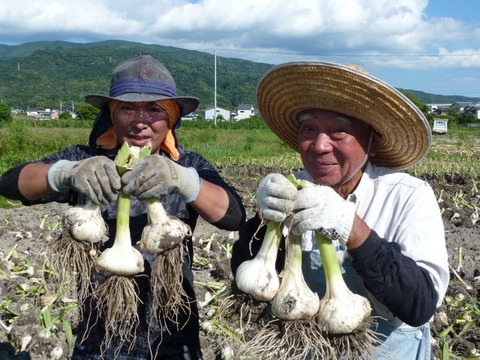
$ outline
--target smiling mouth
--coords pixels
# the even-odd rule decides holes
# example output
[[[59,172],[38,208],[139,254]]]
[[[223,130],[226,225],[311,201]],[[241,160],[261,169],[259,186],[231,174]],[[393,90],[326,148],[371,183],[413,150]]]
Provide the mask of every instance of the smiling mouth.
[[[126,140],[130,143],[134,145],[143,145],[147,143],[150,139],[151,138],[147,137],[129,136],[127,136]]]

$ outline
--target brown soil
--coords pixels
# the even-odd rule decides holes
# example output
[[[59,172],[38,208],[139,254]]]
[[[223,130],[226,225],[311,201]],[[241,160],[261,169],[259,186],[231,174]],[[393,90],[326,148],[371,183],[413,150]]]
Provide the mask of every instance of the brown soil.
[[[67,294],[56,299],[51,297],[59,292],[47,270],[51,246],[59,231],[60,220],[66,205],[53,204],[0,210],[0,321],[0,359],[22,359],[40,360],[53,359],[52,350],[56,347],[62,348],[65,354],[60,358],[65,359],[68,346],[64,324],[69,323],[75,328],[78,318],[78,310],[70,310],[62,315],[60,311],[68,307],[74,299],[69,299]],[[238,236],[236,232],[220,231],[201,220],[194,233],[196,254],[194,263],[197,297],[199,302],[202,328],[201,338],[205,360],[230,359],[227,354],[229,348],[235,351],[234,342],[241,338],[237,321],[228,322],[228,316],[218,316],[231,294],[232,277],[228,257],[228,245],[233,243]],[[470,299],[480,300],[480,221],[476,222],[480,215],[474,211],[480,208],[480,193],[474,180],[466,176],[448,176],[439,177],[424,176],[433,186],[442,209],[451,269],[451,282],[447,294],[448,298],[461,302]],[[462,336],[456,337],[452,331],[445,337],[440,337],[439,333],[455,322],[454,330],[458,334],[464,324],[457,320],[463,313],[462,309],[446,302],[437,312],[433,326],[434,337],[438,344],[447,340],[453,347],[451,352],[461,358],[480,354],[480,331],[477,308],[477,324]],[[235,168],[221,170],[224,177],[239,190],[250,216],[254,213],[254,193],[261,175],[276,169]],[[50,331],[45,333],[40,314],[43,306],[47,306],[53,302],[56,304],[52,312],[54,324]],[[29,272],[12,274],[12,267]],[[440,359],[440,349],[436,346],[436,357]],[[7,326],[13,317],[15,321],[12,326]]]

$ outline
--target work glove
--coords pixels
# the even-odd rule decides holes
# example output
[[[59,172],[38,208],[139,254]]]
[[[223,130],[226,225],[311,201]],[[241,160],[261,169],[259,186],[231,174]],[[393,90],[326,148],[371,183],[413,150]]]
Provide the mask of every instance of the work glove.
[[[298,192],[296,188],[284,175],[274,173],[268,175],[262,179],[257,190],[257,201],[262,219],[275,221],[276,222],[283,222],[287,216],[291,215],[294,208],[294,202]]]
[[[341,245],[345,245],[351,232],[355,215],[355,204],[345,200],[330,187],[317,185],[299,190],[294,206],[294,210],[295,214],[292,221],[292,228],[293,232],[299,235],[308,230],[318,231],[331,240],[338,240]]]
[[[159,198],[164,195],[178,193],[187,203],[195,201],[200,191],[200,179],[197,171],[193,168],[184,167],[165,157],[160,155],[151,155],[151,156],[140,158],[134,162],[132,169],[124,174],[121,179],[123,190],[126,194],[134,195],[140,199]]]
[[[114,162],[105,156],[97,156],[78,161],[61,160],[55,163],[49,170],[47,176],[50,187],[54,190],[58,192],[66,191],[70,189],[79,193],[84,194],[96,205],[102,204],[107,205],[117,199],[121,185],[120,177],[116,169]]]

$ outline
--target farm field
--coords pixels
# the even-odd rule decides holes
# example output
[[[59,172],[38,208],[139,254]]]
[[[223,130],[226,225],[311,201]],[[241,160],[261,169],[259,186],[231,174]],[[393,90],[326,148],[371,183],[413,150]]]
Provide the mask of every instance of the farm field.
[[[52,349],[62,348],[64,360],[73,336],[78,317],[74,294],[56,286],[52,280],[50,263],[52,243],[61,235],[62,225],[61,220],[65,205],[51,204],[25,207],[16,202],[0,199],[0,281],[0,359],[31,360],[48,360],[53,358]],[[434,136],[431,152],[420,164],[408,171],[430,182],[437,196],[444,222],[451,269],[451,280],[446,299],[434,318],[433,327],[436,359],[453,359],[480,358],[480,131]],[[261,178],[269,172],[281,172],[287,174],[301,166],[296,154],[284,146],[267,130],[182,130],[180,136],[185,148],[201,153],[215,164],[223,176],[240,192],[250,216],[255,212],[255,190]],[[232,244],[239,235],[235,232],[220,231],[201,221],[194,232],[195,242],[194,271],[202,325],[201,339],[206,360],[228,359],[221,351],[230,348],[234,351],[247,339],[250,333],[240,326],[238,318],[220,315],[230,298],[232,278],[228,260]],[[89,131],[71,130],[31,132],[25,129],[7,144],[5,135],[0,138],[0,174],[15,164],[36,159],[74,143],[86,143]]]

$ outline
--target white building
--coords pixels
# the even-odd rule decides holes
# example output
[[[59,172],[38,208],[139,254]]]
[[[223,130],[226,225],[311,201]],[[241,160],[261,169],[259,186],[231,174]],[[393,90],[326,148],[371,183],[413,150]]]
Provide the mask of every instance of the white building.
[[[222,118],[226,120],[230,120],[230,111],[222,108],[217,107],[216,110],[216,115],[217,119],[221,116]],[[215,108],[211,108],[201,111],[201,114],[205,120],[214,120]]]
[[[240,104],[238,107],[237,111],[237,115],[235,116],[235,120],[240,120],[249,118],[255,115],[255,109],[253,105],[251,104]]]

